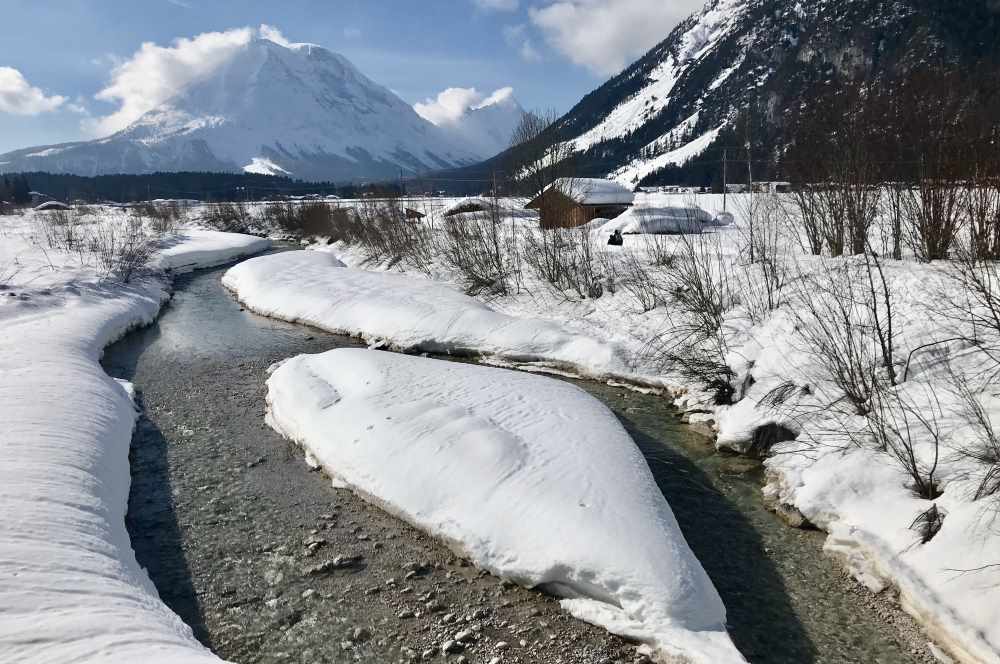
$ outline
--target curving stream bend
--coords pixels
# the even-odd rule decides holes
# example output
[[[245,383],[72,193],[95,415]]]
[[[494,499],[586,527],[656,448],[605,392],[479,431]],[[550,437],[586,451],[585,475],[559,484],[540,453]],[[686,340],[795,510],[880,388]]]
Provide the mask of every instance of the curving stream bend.
[[[307,468],[298,449],[279,438],[263,422],[266,369],[282,358],[358,343],[343,337],[260,317],[243,310],[220,284],[222,267],[177,278],[175,296],[158,321],[107,348],[103,362],[108,374],[135,382],[143,411],[131,452],[133,480],[127,524],[139,562],[147,568],[164,601],[192,626],[198,638],[223,657],[241,662],[390,662],[440,656],[440,645],[464,629],[478,629],[476,640],[463,654],[469,662],[614,662],[635,660],[635,646],[567,616],[551,598],[498,581],[454,558],[444,547],[348,493],[333,488],[324,476]],[[835,563],[821,555],[822,535],[788,528],[763,507],[760,470],[746,460],[721,456],[682,423],[664,398],[582,381],[577,383],[610,407],[621,419],[643,451],[690,544],[718,588],[728,610],[730,633],[745,656],[753,663],[902,663],[931,661],[921,635],[891,602],[873,598],[842,576]]]

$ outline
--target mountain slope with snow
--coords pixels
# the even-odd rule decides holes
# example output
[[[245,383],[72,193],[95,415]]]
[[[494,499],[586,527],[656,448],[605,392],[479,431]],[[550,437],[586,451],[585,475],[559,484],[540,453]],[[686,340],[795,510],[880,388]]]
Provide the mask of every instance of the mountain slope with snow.
[[[746,136],[736,130],[750,114],[755,136],[755,159],[775,154],[783,142],[783,122],[800,104],[818,101],[835,93],[837,82],[849,79],[888,77],[928,62],[970,63],[995,50],[1000,31],[1000,10],[985,0],[970,0],[960,3],[940,3],[929,0],[846,0],[805,3],[794,0],[711,0],[701,11],[688,18],[648,54],[588,96],[558,122],[553,130],[580,153],[580,164],[590,172],[601,171],[624,183],[636,184],[667,169],[686,167],[688,182],[715,174],[721,146],[743,148]],[[712,161],[712,166],[702,166],[699,161]]]
[[[779,153],[784,140],[784,124],[798,106],[832,98],[840,82],[861,77],[885,79],[928,63],[942,63],[964,71],[976,71],[974,63],[1000,57],[1000,8],[991,0],[944,2],[937,0],[709,0],[705,7],[678,25],[662,43],[585,97],[550,128],[544,139],[569,143],[577,153],[573,163],[582,177],[607,175],[626,184],[678,183],[708,185],[721,176],[721,148],[730,147],[730,156],[745,150],[744,115],[752,118],[754,158],[766,162]],[[507,154],[490,162],[460,171],[456,176],[486,178],[493,169],[502,169]]]
[[[350,180],[398,177],[400,171],[419,172],[470,164],[486,156],[451,133],[442,130],[420,117],[411,106],[387,89],[371,81],[342,56],[312,44],[280,44],[261,38],[253,39],[203,79],[190,84],[168,102],[146,113],[130,126],[106,139],[21,150],[0,156],[0,170],[65,172],[86,175],[164,171],[244,171],[288,175],[307,180]]]

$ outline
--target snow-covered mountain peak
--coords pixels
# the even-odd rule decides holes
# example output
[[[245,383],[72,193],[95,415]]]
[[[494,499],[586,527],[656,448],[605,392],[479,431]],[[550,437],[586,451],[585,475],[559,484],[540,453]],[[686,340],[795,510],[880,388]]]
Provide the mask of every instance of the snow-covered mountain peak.
[[[36,147],[0,157],[13,169],[95,174],[185,170],[275,172],[306,179],[352,180],[397,177],[400,170],[413,173],[470,164],[486,156],[479,141],[466,141],[461,134],[443,130],[419,116],[412,107],[389,90],[371,80],[343,56],[315,44],[286,42],[279,34],[263,30],[219,64],[124,129],[103,140],[57,146],[55,152]]]

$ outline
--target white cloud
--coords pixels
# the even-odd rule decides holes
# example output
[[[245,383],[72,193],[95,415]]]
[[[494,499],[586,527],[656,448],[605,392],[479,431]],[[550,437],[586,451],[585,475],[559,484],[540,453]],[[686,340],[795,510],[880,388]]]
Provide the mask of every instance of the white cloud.
[[[0,112],[19,115],[37,115],[42,113],[54,111],[64,104],[66,98],[58,95],[48,96],[39,88],[31,86],[19,70],[9,67],[0,67]]]
[[[436,98],[429,98],[424,101],[414,104],[414,109],[419,115],[433,124],[440,126],[451,124],[461,119],[468,109],[482,108],[507,99],[513,94],[513,88],[508,87],[501,88],[488,95],[481,94],[476,88],[465,88],[451,87],[438,94]]]
[[[540,8],[532,8],[529,12],[532,23],[541,30],[550,45],[574,62],[602,75],[612,75],[667,37],[670,31],[681,21],[704,4],[704,0],[565,0],[558,0]]]
[[[541,55],[536,48],[528,35],[527,26],[523,24],[504,26],[503,31],[504,39],[509,45],[517,49],[519,54],[522,59],[528,62],[536,62],[542,59]]]
[[[261,38],[271,41],[287,48],[293,45],[282,33],[278,28],[267,24],[261,24],[259,30],[259,34]]]
[[[474,4],[480,9],[488,11],[516,11],[519,6],[519,0],[473,0]]]
[[[265,24],[256,29],[247,27],[218,32],[203,33],[194,37],[177,39],[169,46],[161,46],[151,42],[144,43],[130,58],[119,61],[114,65],[108,85],[95,95],[96,99],[117,104],[117,110],[105,116],[87,119],[82,123],[85,131],[95,136],[106,136],[124,128],[175,95],[187,85],[209,74],[230,59],[254,38],[258,36],[287,47],[291,44],[277,28]]]

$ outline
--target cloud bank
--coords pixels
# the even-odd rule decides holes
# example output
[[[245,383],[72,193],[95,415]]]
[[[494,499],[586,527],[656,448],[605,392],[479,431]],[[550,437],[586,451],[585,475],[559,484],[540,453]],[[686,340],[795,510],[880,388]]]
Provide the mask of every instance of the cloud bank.
[[[114,67],[109,83],[95,95],[96,99],[118,105],[117,109],[110,114],[85,121],[84,128],[91,135],[104,137],[123,129],[146,113],[170,99],[190,83],[208,75],[231,58],[254,38],[258,36],[286,46],[290,43],[275,27],[264,25],[257,29],[247,27],[218,32],[207,32],[194,37],[176,39],[170,46],[162,46],[147,41],[130,57]]]
[[[48,96],[39,88],[31,86],[18,69],[8,67],[0,67],[0,113],[30,116],[53,111],[62,106],[66,101],[65,97],[56,95]]]
[[[600,75],[606,76],[615,74],[665,38],[678,23],[704,4],[704,0],[559,0],[542,7],[529,9],[531,23],[541,31],[549,45],[575,63],[583,66]]]
[[[509,87],[500,88],[489,95],[482,94],[475,88],[467,88],[451,87],[438,94],[436,98],[429,98],[414,105],[414,109],[421,117],[438,126],[443,126],[457,122],[469,109],[473,110],[504,101],[513,95],[513,88]]]

